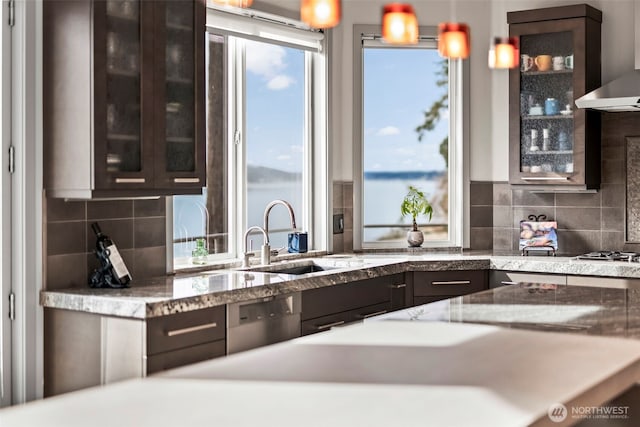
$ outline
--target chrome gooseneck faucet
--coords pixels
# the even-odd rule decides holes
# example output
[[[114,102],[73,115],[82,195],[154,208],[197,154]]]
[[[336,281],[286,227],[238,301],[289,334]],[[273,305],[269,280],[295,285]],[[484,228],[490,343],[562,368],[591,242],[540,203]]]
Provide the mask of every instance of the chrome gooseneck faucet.
[[[269,215],[273,207],[280,204],[286,207],[289,213],[291,221],[291,227],[295,232],[296,226],[295,215],[292,206],[286,201],[279,199],[269,202],[265,209],[264,214],[264,219],[263,228],[268,237],[269,229],[269,224],[268,226],[269,219]],[[270,263],[270,257],[271,253],[269,248],[269,262],[266,264]]]

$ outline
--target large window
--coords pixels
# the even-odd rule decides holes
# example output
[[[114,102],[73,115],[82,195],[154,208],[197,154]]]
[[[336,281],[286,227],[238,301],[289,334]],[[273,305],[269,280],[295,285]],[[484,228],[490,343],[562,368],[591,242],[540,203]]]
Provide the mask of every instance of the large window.
[[[321,173],[326,167],[326,88],[321,34],[210,9],[207,18],[207,187],[203,196],[178,196],[173,198],[174,262],[177,267],[189,265],[189,259],[198,239],[205,238],[211,259],[240,257],[243,247],[243,233],[251,226],[263,226],[264,211],[269,202],[279,199],[289,202],[295,213],[297,230],[309,232],[312,248],[323,249],[326,242],[321,236],[322,224],[326,222],[326,181]],[[269,236],[272,249],[285,248],[292,223],[288,212],[283,206],[275,206],[269,218]],[[262,243],[261,233],[252,233],[254,252]]]
[[[401,216],[400,205],[410,186],[416,187],[425,193],[433,208],[433,218],[418,217],[417,222],[425,237],[425,246],[460,246],[459,196],[461,143],[462,133],[456,130],[454,118],[460,114],[459,95],[455,89],[460,86],[462,70],[460,62],[451,62],[439,56],[435,37],[424,37],[417,46],[406,47],[385,45],[376,34],[367,34],[365,30],[355,33],[360,42],[356,49],[356,75],[362,79],[354,84],[360,90],[355,101],[361,120],[354,126],[359,134],[355,170],[357,174],[356,183],[360,214],[353,220],[358,226],[360,247],[407,246],[407,232],[411,227],[412,218]]]

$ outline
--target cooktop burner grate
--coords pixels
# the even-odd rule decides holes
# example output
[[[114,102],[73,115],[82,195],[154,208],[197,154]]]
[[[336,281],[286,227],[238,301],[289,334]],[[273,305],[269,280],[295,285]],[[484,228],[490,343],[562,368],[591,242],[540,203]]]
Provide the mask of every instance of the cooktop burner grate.
[[[637,262],[640,260],[640,254],[635,252],[608,251],[594,251],[596,252],[591,252],[578,256],[577,259],[588,260],[620,261]]]

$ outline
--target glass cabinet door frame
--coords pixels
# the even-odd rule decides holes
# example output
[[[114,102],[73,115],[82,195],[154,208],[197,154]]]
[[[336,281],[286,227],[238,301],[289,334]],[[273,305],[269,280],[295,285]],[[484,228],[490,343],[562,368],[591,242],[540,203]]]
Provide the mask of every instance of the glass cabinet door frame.
[[[154,2],[156,7],[154,26],[154,33],[156,37],[156,44],[161,47],[156,49],[154,90],[155,98],[155,121],[156,144],[154,153],[156,170],[155,177],[157,188],[202,187],[206,186],[206,156],[205,77],[206,6],[203,0],[185,0],[185,6],[190,5],[193,9],[193,57],[195,61],[193,79],[193,109],[195,122],[191,124],[194,130],[193,140],[194,148],[194,167],[192,171],[170,171],[167,162],[167,152],[168,138],[166,115],[167,94],[165,85],[168,77],[168,72],[166,64],[167,23],[166,18],[168,1],[160,1]]]
[[[599,113],[578,109],[572,102],[573,118],[573,172],[523,172],[521,168],[521,138],[522,116],[520,98],[522,73],[520,67],[509,70],[509,118],[510,162],[509,183],[514,184],[546,184],[570,186],[584,186],[588,184],[585,173],[587,168],[594,167],[600,169],[599,143],[600,138]],[[588,26],[584,17],[524,23],[510,24],[510,36],[518,37],[567,32],[571,32],[574,60],[572,78],[573,100],[600,85],[600,33],[599,23],[595,34],[596,26]],[[596,144],[598,155],[594,157],[587,148],[587,144]],[[520,50],[521,55],[530,53]],[[588,47],[588,43],[593,43],[593,48]],[[598,172],[597,177],[598,185],[600,178]]]
[[[153,103],[153,46],[153,2],[139,1],[138,26],[139,24],[140,62],[139,81],[140,91],[140,170],[135,172],[123,171],[109,171],[107,167],[107,133],[107,105],[108,101],[107,88],[108,77],[107,54],[107,1],[95,1],[92,3],[94,18],[94,34],[93,71],[94,75],[93,122],[94,177],[96,189],[144,189],[153,187],[153,158],[148,154],[153,152],[154,130],[153,115],[144,113],[150,110]]]

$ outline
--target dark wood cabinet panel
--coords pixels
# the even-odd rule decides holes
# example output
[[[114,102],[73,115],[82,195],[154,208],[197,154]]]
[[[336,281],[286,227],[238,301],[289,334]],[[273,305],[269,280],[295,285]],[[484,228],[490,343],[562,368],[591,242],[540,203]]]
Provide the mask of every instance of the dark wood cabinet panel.
[[[316,318],[308,320],[302,322],[301,335],[306,335],[329,330],[335,327],[339,327],[347,324],[364,320],[371,317],[384,314],[388,312],[393,311],[391,301],[381,303],[372,305]]]
[[[174,368],[218,357],[224,356],[226,352],[226,340],[221,340],[166,352],[147,357],[147,374],[149,375],[160,371]]]
[[[200,194],[205,184],[206,166],[204,65],[205,5],[203,0],[144,1],[140,0],[96,0],[80,2],[76,0],[46,0],[43,7],[44,45],[43,85],[44,105],[45,188],[48,196],[85,199],[97,197],[146,196],[172,194]]]
[[[389,303],[392,298],[392,293],[399,291],[392,286],[404,284],[404,274],[393,275],[358,281],[346,284],[326,287],[304,291],[302,295],[302,321],[352,310],[381,303]],[[400,308],[400,301],[394,304]]]
[[[510,36],[520,38],[521,67],[509,70],[509,98],[510,184],[562,189],[598,189],[600,184],[600,113],[576,108],[574,100],[599,87],[601,83],[601,35],[600,30],[602,15],[599,10],[584,4],[514,12],[507,13]]]
[[[416,297],[434,297],[438,296],[449,297],[458,296],[481,291],[489,288],[488,281],[488,272],[485,270],[461,270],[459,271],[416,272],[415,271],[413,280],[414,296],[414,303]]]
[[[216,307],[152,318],[147,321],[147,354],[151,355],[159,353],[192,346],[225,338],[226,330],[226,313],[225,306]]]

